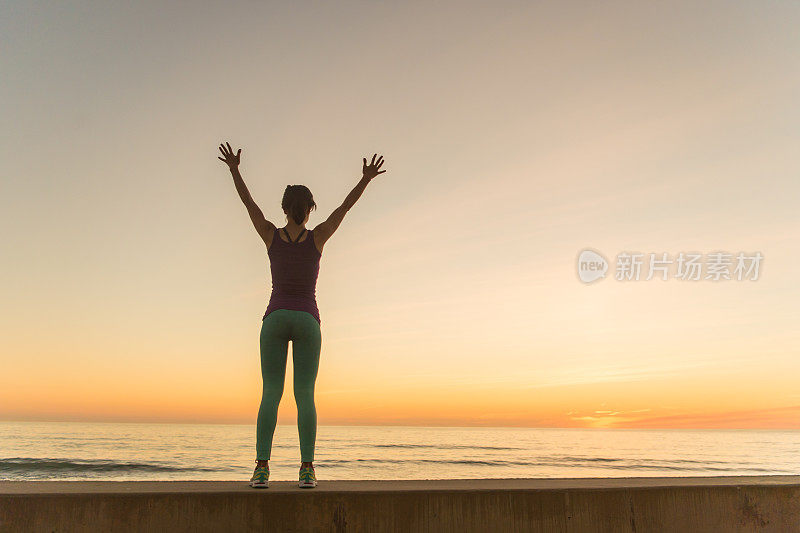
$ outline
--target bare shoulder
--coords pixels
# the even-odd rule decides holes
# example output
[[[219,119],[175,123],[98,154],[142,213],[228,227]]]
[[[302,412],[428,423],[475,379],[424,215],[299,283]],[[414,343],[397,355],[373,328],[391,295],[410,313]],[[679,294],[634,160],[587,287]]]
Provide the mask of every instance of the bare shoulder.
[[[327,242],[337,229],[341,223],[347,211],[344,206],[340,206],[331,213],[326,220],[318,224],[314,229],[314,233],[316,237],[316,241],[319,249],[321,250],[323,245]]]
[[[320,229],[321,226],[323,226],[324,222],[312,229],[310,237],[311,236],[317,249],[321,254],[325,243],[331,235],[325,235],[325,228]]]
[[[265,219],[264,230],[261,236],[268,250],[270,248],[275,235],[276,226],[271,222]]]

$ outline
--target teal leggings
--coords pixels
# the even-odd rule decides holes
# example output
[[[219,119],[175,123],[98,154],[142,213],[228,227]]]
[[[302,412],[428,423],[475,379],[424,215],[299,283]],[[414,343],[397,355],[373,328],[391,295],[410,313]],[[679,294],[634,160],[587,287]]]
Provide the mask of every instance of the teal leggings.
[[[256,433],[256,458],[266,460],[270,459],[273,438],[277,420],[278,407],[283,394],[289,341],[292,341],[294,377],[294,394],[297,406],[297,418],[301,456],[302,462],[312,462],[314,457],[317,423],[317,417],[314,399],[315,383],[318,371],[321,346],[321,332],[319,323],[309,312],[285,309],[272,310],[263,320],[260,336],[261,367],[263,382],[262,399],[258,413]]]

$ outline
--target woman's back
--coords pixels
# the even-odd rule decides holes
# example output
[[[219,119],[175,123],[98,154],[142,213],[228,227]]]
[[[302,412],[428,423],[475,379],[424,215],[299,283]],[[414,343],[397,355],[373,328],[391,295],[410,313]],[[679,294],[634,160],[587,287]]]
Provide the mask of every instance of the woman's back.
[[[316,298],[316,284],[318,277],[321,254],[316,246],[313,231],[304,229],[293,242],[282,238],[280,229],[276,228],[273,238],[268,250],[272,280],[272,291],[268,306],[263,318],[276,309],[289,309],[309,312],[321,324]]]
[[[265,218],[261,210],[252,198],[239,171],[241,149],[235,152],[228,142],[219,146],[222,157],[217,157],[229,166],[237,192],[245,205],[255,228],[267,246],[272,278],[272,291],[267,309],[263,317],[259,339],[263,386],[256,426],[256,466],[249,486],[256,488],[268,488],[270,459],[279,403],[283,394],[289,341],[291,342],[294,368],[294,394],[296,402],[301,461],[299,488],[313,488],[317,484],[313,466],[317,421],[314,393],[319,364],[322,339],[316,297],[316,287],[322,248],[341,223],[345,215],[359,198],[370,181],[386,170],[379,170],[384,160],[375,153],[370,164],[363,158],[362,177],[338,208],[312,230],[303,229],[295,239],[283,238],[279,229]],[[281,203],[288,222],[292,221],[296,227],[303,227],[316,205],[309,189],[302,185],[287,185]]]

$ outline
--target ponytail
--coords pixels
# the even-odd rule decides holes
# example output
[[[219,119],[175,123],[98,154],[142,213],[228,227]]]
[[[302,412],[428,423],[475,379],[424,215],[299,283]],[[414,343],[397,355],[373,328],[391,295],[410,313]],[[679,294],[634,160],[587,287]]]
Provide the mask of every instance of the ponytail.
[[[283,197],[281,205],[284,211],[296,224],[300,225],[304,220],[308,211],[317,208],[311,192],[305,185],[287,185]]]

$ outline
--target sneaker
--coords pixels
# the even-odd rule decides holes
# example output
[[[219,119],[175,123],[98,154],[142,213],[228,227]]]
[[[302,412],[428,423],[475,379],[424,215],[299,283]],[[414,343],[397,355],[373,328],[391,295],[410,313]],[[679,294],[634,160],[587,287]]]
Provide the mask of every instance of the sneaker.
[[[269,473],[269,469],[268,465],[266,466],[260,467],[256,464],[255,470],[249,484],[254,488],[268,488]]]
[[[315,474],[313,466],[309,467],[301,467],[299,475],[299,488],[312,488],[316,487],[317,483]]]

